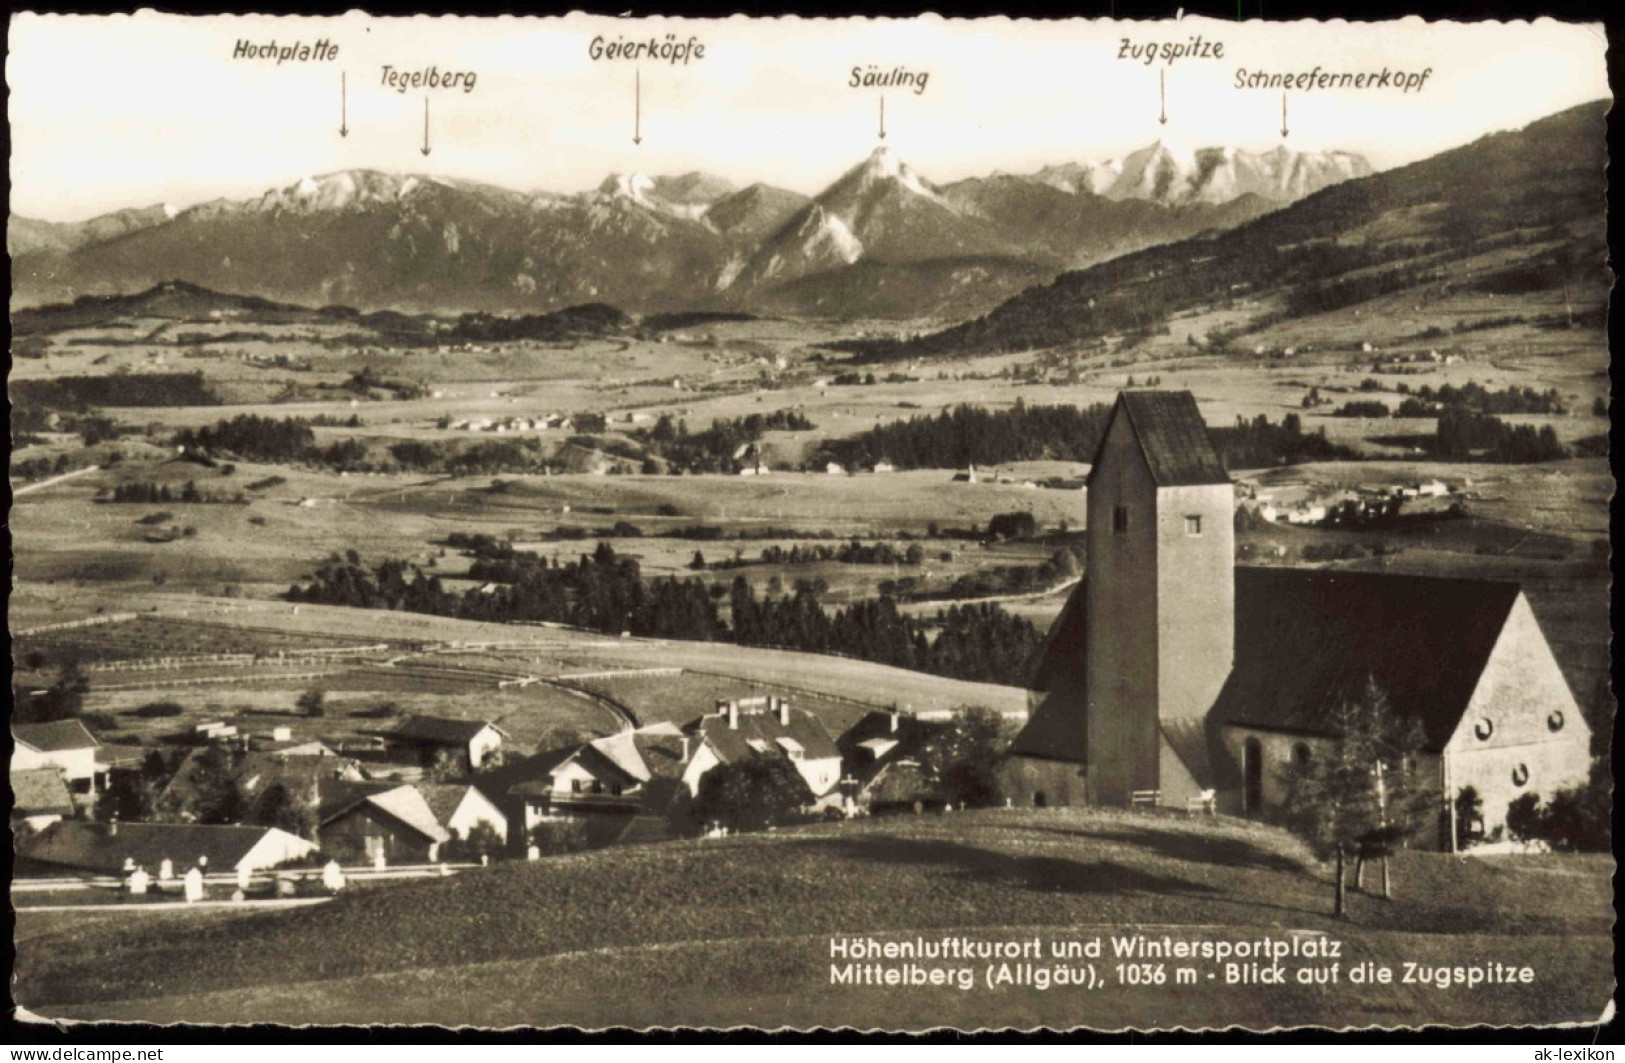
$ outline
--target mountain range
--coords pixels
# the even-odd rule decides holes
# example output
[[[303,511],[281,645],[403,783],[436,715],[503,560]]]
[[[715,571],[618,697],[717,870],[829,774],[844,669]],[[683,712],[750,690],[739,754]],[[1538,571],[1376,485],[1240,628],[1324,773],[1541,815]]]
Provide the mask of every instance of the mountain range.
[[[1225,230],[1372,169],[1361,157],[1341,152],[1247,152],[1229,148],[1185,149],[1161,140],[1116,162],[1054,166],[1024,176],[1000,174],[937,186],[883,146],[812,198],[761,183],[740,188],[700,171],[673,176],[613,175],[588,193],[521,192],[464,180],[356,169],[305,179],[249,199],[125,210],[75,224],[10,217],[6,243],[13,260],[13,305],[22,306],[140,290],[170,279],[290,301],[412,311],[540,312],[582,302],[607,302],[639,312],[698,308],[762,310],[839,316],[948,314],[960,319],[1071,268],[1201,233]]]
[[[1516,131],[1497,133],[1407,166],[1332,185],[1293,204],[1227,230],[1140,250],[1027,288],[986,314],[936,332],[903,341],[856,340],[835,344],[871,361],[1047,348],[1111,335],[1150,334],[1175,313],[1245,297],[1277,318],[1311,316],[1401,293],[1413,305],[1471,291],[1504,297],[1562,293],[1562,302],[1605,306],[1611,284],[1606,237],[1606,102],[1568,109]],[[1186,188],[1189,196],[1208,186],[1187,177],[1211,172],[1200,161],[1166,181],[1155,152],[1144,165],[1121,170],[1136,188]],[[1295,161],[1261,177],[1290,186],[1302,169]],[[1041,180],[1084,180],[1088,175],[1050,171]],[[1250,164],[1229,169],[1232,175],[1254,172]],[[1571,311],[1562,327],[1577,324]]]

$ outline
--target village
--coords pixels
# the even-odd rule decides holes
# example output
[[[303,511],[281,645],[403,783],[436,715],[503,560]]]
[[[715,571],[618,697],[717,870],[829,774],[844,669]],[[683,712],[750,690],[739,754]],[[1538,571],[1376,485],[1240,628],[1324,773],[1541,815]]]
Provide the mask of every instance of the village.
[[[479,720],[411,715],[379,728],[365,739],[293,739],[285,726],[258,732],[216,720],[175,735],[168,749],[130,758],[101,743],[77,720],[11,725],[17,753],[11,763],[12,827],[19,839],[19,890],[53,896],[66,874],[132,899],[169,892],[199,901],[205,894],[184,881],[193,871],[211,895],[292,897],[317,882],[331,895],[353,874],[374,882],[486,864],[493,859],[529,858],[607,845],[659,841],[686,834],[726,837],[730,823],[817,816],[842,818],[879,812],[950,809],[953,800],[923,775],[920,760],[956,726],[952,720],[922,718],[896,709],[868,713],[837,737],[785,696],[767,695],[723,701],[682,726],[660,722],[549,750],[520,749],[499,725]],[[149,819],[123,819],[111,806],[133,791],[148,794]],[[718,793],[728,776],[738,793]]]

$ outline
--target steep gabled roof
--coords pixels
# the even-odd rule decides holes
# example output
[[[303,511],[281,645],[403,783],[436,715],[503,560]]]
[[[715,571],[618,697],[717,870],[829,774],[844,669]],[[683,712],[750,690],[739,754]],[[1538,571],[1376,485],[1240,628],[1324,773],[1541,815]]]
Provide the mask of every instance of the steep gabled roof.
[[[417,783],[416,788],[439,824],[449,830],[449,821],[461,805],[473,787],[467,783]]]
[[[1330,734],[1326,716],[1340,698],[1357,693],[1371,677],[1387,694],[1396,713],[1421,722],[1428,750],[1441,750],[1460,722],[1521,589],[1516,583],[1338,571],[1238,568],[1236,572],[1236,660],[1212,713],[1215,722],[1311,734]]]
[[[710,744],[722,763],[734,763],[758,755],[751,745],[752,739],[764,745],[770,750],[778,750],[777,738],[791,737],[801,745],[806,759],[839,758],[840,752],[817,717],[804,710],[790,709],[788,726],[781,724],[775,711],[741,711],[738,715],[738,727],[730,728],[726,714],[707,714],[687,726]]]
[[[1227,484],[1232,482],[1214,447],[1193,395],[1188,391],[1124,391],[1119,394],[1118,402],[1101,442],[1101,450],[1119,415],[1126,416],[1157,487]],[[1101,454],[1098,449],[1090,471],[1099,466]]]
[[[12,816],[47,815],[72,815],[75,810],[69,790],[60,769],[55,767],[44,767],[33,769],[10,771],[9,779],[14,799]]]
[[[99,748],[101,744],[77,718],[39,723],[11,723],[11,730],[14,741],[40,752],[56,752],[89,748]]]

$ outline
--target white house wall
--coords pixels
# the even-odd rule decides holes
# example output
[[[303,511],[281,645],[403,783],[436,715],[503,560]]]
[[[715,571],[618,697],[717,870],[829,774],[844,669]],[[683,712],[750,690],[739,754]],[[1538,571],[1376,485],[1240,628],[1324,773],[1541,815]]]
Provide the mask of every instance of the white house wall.
[[[1585,783],[1589,773],[1591,732],[1543,636],[1524,595],[1518,595],[1464,715],[1446,747],[1445,777],[1452,796],[1470,784],[1483,800],[1484,829],[1490,832],[1504,824],[1508,804],[1525,793],[1535,793],[1547,801],[1556,791]]]

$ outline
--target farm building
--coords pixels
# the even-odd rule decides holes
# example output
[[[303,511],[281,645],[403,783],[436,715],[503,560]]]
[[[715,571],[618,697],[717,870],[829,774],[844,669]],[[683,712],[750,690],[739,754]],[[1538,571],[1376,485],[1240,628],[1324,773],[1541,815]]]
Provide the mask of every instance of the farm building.
[[[69,821],[54,823],[26,843],[22,854],[33,861],[105,874],[117,874],[137,866],[151,870],[157,869],[166,861],[179,870],[202,864],[210,871],[261,870],[300,860],[317,849],[314,844],[276,827],[153,823],[120,823],[115,820],[108,823]]]
[[[49,767],[59,769],[71,792],[94,799],[96,793],[106,787],[106,766],[97,760],[101,744],[77,718],[49,722],[28,724],[12,723],[11,731],[15,746],[11,762],[12,771]]]
[[[61,768],[51,766],[9,771],[9,781],[13,796],[13,804],[9,819],[14,833],[21,824],[36,832],[53,823],[75,815],[76,810]]]
[[[1439,800],[1441,846],[1460,844],[1454,798],[1470,784],[1483,800],[1484,830],[1503,824],[1508,803],[1525,792],[1547,795],[1586,780],[1591,733],[1520,588],[1512,583],[1327,571],[1238,568],[1234,565],[1232,489],[1190,393],[1124,392],[1118,400],[1091,472],[1088,497],[1088,572],[1047,636],[1032,683],[1042,700],[1012,747],[1006,783],[1016,797],[1031,804],[1160,804],[1183,808],[1211,790],[1223,811],[1262,818],[1277,809],[1284,796],[1283,769],[1336,739],[1326,720],[1335,704],[1375,680],[1397,713],[1420,724],[1425,740],[1414,770]]]
[[[921,768],[920,758],[927,744],[951,726],[946,722],[923,720],[912,714],[894,710],[869,712],[839,737],[836,744],[842,755],[844,774],[842,782],[854,806],[874,813],[920,807],[939,808],[945,803],[941,792],[925,775]]]
[[[507,733],[488,721],[410,715],[391,727],[377,732],[390,750],[411,753],[425,767],[442,751],[452,754],[464,770],[473,771],[483,766],[487,757],[501,746]]]
[[[387,863],[419,863],[436,860],[440,845],[452,837],[439,821],[425,797],[412,785],[388,782],[351,782],[329,779],[321,784],[317,814],[320,849],[343,862],[373,862],[382,857]]]
[[[841,777],[841,753],[816,716],[805,711],[792,709],[787,697],[768,695],[718,702],[716,710],[685,725],[682,731],[695,742],[681,779],[691,794],[697,794],[701,778],[716,765],[736,763],[756,756],[780,756],[789,759],[816,798],[822,799],[834,792]]]
[[[508,837],[508,820],[506,815],[477,788],[467,783],[419,783],[415,787],[423,797],[440,826],[451,836],[466,839],[479,824],[488,824],[505,842]]]
[[[523,805],[523,827],[527,836],[540,823],[569,816],[587,821],[590,841],[600,845],[632,833],[651,839],[667,835],[666,815],[678,793],[693,743],[673,724],[661,723],[538,754],[513,771],[514,782],[506,792]]]

